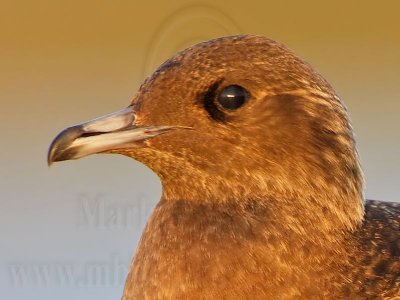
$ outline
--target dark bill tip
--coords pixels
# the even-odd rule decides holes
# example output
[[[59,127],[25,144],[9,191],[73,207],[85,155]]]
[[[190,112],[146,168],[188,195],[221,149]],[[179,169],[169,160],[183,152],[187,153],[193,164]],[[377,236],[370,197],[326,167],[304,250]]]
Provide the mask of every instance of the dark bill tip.
[[[84,132],[81,125],[77,125],[75,126],[69,127],[63,130],[59,133],[57,135],[52,142],[49,148],[47,156],[47,160],[48,166],[51,166],[53,162],[61,161],[66,160],[72,159],[74,155],[74,151],[67,151],[68,147],[72,144],[72,142],[81,136]]]

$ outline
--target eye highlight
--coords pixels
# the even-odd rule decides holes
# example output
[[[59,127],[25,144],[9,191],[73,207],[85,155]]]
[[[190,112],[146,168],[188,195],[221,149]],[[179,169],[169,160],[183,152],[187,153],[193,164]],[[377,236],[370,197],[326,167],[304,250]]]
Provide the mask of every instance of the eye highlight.
[[[221,90],[221,92],[217,95],[217,99],[216,99],[219,105],[223,108],[227,110],[235,110],[241,107],[246,102],[250,95],[248,91],[244,88],[238,85],[230,85]]]

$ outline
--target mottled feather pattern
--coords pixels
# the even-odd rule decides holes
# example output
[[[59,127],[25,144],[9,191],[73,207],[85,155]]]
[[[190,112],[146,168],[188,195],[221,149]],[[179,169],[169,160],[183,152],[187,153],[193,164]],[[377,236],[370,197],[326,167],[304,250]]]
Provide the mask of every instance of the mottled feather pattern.
[[[372,201],[367,201],[365,207],[365,218],[360,229],[355,234],[360,246],[358,256],[354,258],[359,262],[362,267],[363,272],[355,277],[357,281],[360,285],[361,293],[373,297],[380,293],[384,297],[393,297],[400,295],[400,240],[399,236],[400,230],[400,203],[395,203]]]

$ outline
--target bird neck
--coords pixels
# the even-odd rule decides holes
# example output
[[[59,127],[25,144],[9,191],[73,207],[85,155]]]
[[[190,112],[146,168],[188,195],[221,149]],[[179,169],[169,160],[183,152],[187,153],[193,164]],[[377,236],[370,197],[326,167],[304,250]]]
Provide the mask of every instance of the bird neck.
[[[279,222],[288,228],[304,232],[304,227],[311,226],[314,232],[320,231],[329,234],[333,231],[352,231],[361,224],[363,217],[363,196],[360,190],[361,185],[343,182],[340,186],[334,182],[325,182],[315,179],[320,185],[306,183],[295,185],[279,185],[274,181],[257,181],[256,179],[243,182],[230,182],[225,180],[211,179],[196,180],[192,178],[178,182],[183,176],[163,181],[163,193],[162,202],[185,204],[193,209],[212,208],[223,213],[227,213],[231,210],[237,210],[249,218],[262,219],[265,225],[271,222]]]
[[[245,293],[254,293],[253,286],[263,286],[264,292],[285,293],[292,283],[300,286],[313,278],[326,276],[322,282],[332,282],[329,270],[339,268],[337,262],[345,259],[336,259],[341,255],[346,256],[345,235],[339,231],[328,234],[313,224],[308,217],[293,209],[291,213],[292,217],[285,217],[288,212],[277,206],[269,205],[259,199],[247,199],[243,201],[207,202],[196,202],[189,200],[165,199],[164,197],[156,207],[148,222],[135,256],[132,269],[127,280],[127,292],[138,297],[146,293],[161,291],[166,298],[172,295],[177,299],[180,293],[195,295],[198,290],[209,293],[208,298],[218,298],[221,290],[221,278],[229,278],[229,286],[222,288],[230,295],[225,298],[245,298]],[[252,288],[245,292],[240,290],[230,291],[232,286]],[[283,285],[278,278],[285,278],[291,284]],[[311,282],[309,286],[316,287]],[[307,220],[300,223],[300,219]]]

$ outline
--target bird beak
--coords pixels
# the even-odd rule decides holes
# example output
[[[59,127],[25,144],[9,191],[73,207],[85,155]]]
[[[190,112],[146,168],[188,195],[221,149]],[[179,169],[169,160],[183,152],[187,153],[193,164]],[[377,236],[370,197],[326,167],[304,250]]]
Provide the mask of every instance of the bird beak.
[[[156,136],[177,127],[165,126],[147,126],[141,127],[136,125],[136,118],[133,107],[130,106],[117,112],[97,118],[87,122],[69,127],[60,132],[54,139],[51,144],[48,153],[48,166],[54,162],[66,160],[77,159],[92,154],[104,152],[112,150],[127,148],[138,146],[138,142]]]

